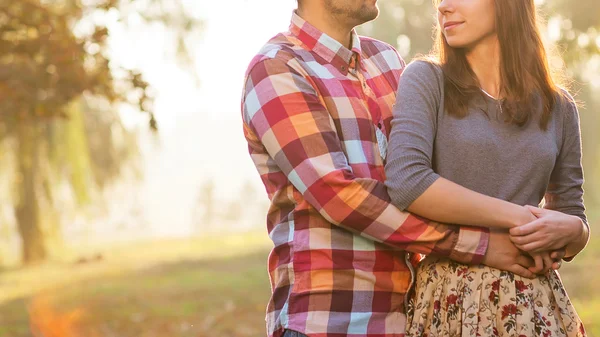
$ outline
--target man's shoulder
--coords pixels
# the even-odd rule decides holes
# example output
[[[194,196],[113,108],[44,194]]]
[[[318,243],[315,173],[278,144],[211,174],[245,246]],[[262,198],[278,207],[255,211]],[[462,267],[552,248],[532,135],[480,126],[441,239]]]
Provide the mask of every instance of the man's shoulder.
[[[369,37],[364,36],[360,36],[361,46],[363,53],[367,58],[376,60],[380,63],[384,63],[388,65],[391,69],[402,69],[405,65],[404,61],[396,49],[391,45],[383,41],[379,40]]]
[[[259,51],[253,58],[248,66],[246,74],[247,76],[253,68],[259,63],[271,60],[276,60],[283,63],[288,63],[291,59],[296,58],[298,53],[301,48],[291,40],[289,35],[285,33],[280,33],[269,40]]]
[[[366,48],[370,51],[376,52],[379,51],[391,51],[397,53],[396,49],[391,45],[385,42],[371,37],[365,36],[360,35],[359,37],[361,44],[361,48]]]

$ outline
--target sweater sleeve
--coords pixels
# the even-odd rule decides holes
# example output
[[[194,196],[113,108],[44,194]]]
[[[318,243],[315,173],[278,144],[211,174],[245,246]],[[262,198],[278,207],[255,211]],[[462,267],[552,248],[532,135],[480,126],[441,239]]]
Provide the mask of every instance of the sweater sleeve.
[[[582,148],[579,115],[576,105],[572,97],[567,95],[563,117],[562,144],[544,197],[545,201],[544,208],[550,209],[579,217],[589,227],[585,212],[585,208],[583,198],[584,192],[583,188],[584,178],[582,160]],[[569,257],[565,260],[570,260],[574,257]]]
[[[415,61],[406,67],[400,79],[396,105],[394,107],[387,162],[385,168],[387,180],[386,185],[393,204],[403,211],[408,207],[440,177],[432,169],[432,161],[434,142],[437,126],[437,115],[442,98],[441,85],[441,69],[426,61]]]

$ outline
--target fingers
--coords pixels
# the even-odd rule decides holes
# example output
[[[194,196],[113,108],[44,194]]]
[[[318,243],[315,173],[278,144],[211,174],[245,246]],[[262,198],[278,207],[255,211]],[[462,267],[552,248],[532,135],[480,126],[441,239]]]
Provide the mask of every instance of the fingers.
[[[531,222],[527,224],[511,228],[509,231],[511,236],[520,236],[529,235],[534,233],[538,231],[543,227],[545,220],[546,219],[538,219],[536,220]]]
[[[532,234],[520,236],[512,236],[512,234],[509,238],[513,244],[518,245],[524,245],[535,242],[536,241],[540,241],[541,237],[540,233],[534,233]]]
[[[533,214],[537,217],[538,217],[544,213],[545,209],[539,208],[540,207],[536,207],[529,205],[525,205],[524,207],[530,211]]]
[[[552,265],[552,269],[557,270],[559,270],[560,269],[562,265],[562,261],[555,261]]]
[[[539,267],[540,266],[536,266],[536,261],[529,255],[519,255],[515,260],[517,264],[534,274],[538,274],[540,272]]]
[[[548,249],[549,248],[545,247],[544,243],[540,241],[536,241],[536,242],[529,243],[522,245],[515,244],[516,247],[521,250],[531,253],[538,253],[540,252]]]
[[[557,270],[561,269],[562,264],[562,260],[566,255],[566,249],[564,248],[551,252],[550,256],[554,261],[552,265],[552,269]]]
[[[521,250],[531,253],[551,250],[553,248],[551,243],[549,242],[548,237],[538,233],[525,236],[516,236],[518,237],[509,236],[514,245]]]
[[[566,250],[565,248],[561,248],[563,249],[556,250],[551,253],[551,258],[556,261],[559,261],[563,259],[566,255]]]
[[[542,256],[538,254],[539,255],[534,255],[533,258],[535,262],[535,266],[531,268],[529,268],[529,271],[531,271],[534,273],[538,274],[543,272],[544,270],[544,262]]]
[[[516,265],[513,265],[509,271],[514,273],[514,274],[530,279],[534,279],[536,276],[536,274],[525,268],[519,265],[515,264]]]
[[[544,265],[544,269],[543,273],[545,274],[546,273],[552,269],[555,262],[556,261],[552,260],[549,253],[543,253],[542,256]]]
[[[519,255],[516,259],[516,263],[527,269],[535,267],[535,263],[533,259],[530,256],[526,255]]]

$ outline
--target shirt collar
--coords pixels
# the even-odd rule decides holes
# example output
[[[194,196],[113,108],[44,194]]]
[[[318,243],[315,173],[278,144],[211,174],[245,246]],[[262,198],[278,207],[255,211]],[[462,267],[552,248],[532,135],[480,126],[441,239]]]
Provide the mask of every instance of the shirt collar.
[[[333,38],[322,32],[302,18],[294,10],[290,26],[290,32],[299,39],[306,48],[315,53],[329,63],[333,65],[344,73],[347,73],[353,54],[361,56],[361,45],[359,36],[354,29],[351,34],[352,40],[352,49],[350,50]]]

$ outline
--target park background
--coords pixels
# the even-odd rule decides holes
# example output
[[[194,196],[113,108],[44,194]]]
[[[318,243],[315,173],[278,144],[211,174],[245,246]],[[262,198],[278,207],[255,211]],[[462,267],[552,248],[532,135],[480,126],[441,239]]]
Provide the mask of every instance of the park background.
[[[247,152],[239,111],[244,71],[253,56],[270,37],[288,28],[295,0],[0,0],[0,180],[0,268],[0,337],[43,337],[260,336],[265,334],[264,313],[270,292],[265,262],[271,246],[266,231],[267,196]],[[536,1],[545,20],[544,37],[555,55],[562,55],[572,91],[580,102],[586,178],[586,200],[593,236],[588,247],[575,261],[564,265],[560,272],[590,336],[600,337],[600,236],[593,230],[600,215],[600,117],[600,2],[596,0],[549,0]],[[429,0],[379,0],[380,18],[359,28],[361,34],[381,39],[395,46],[406,60],[430,50],[434,10]]]

